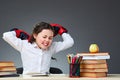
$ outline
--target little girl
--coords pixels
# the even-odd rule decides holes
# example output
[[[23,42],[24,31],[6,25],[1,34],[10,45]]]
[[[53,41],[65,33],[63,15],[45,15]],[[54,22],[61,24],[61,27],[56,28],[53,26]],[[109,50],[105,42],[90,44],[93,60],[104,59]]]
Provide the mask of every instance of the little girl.
[[[18,51],[22,54],[21,55],[23,66],[23,74],[36,73],[47,73],[45,72],[49,73],[50,63],[51,58],[53,54],[58,53],[60,51],[64,50],[73,46],[74,42],[72,37],[68,34],[66,29],[62,26],[58,24],[50,24],[45,22],[41,22],[41,23],[36,24],[34,28],[31,36],[28,42],[28,40],[22,40],[21,37],[17,37],[22,33],[17,33],[20,32],[25,33],[20,30],[16,31],[16,30],[3,33],[3,39],[7,42]],[[55,35],[56,36],[57,34],[61,35],[61,36],[63,39],[63,41],[56,42],[52,42]]]

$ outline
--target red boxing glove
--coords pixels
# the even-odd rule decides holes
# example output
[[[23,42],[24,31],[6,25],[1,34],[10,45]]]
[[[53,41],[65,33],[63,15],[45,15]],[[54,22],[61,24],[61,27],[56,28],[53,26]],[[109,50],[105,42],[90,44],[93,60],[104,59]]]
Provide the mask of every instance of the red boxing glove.
[[[29,42],[30,37],[31,36],[22,30],[15,28],[14,28],[9,31],[15,31],[16,33],[16,37],[21,39],[22,40],[28,40]]]
[[[60,35],[64,34],[62,33],[67,33],[68,32],[67,29],[62,26],[58,24],[50,24],[53,28],[54,26],[55,31],[55,35],[59,34]]]

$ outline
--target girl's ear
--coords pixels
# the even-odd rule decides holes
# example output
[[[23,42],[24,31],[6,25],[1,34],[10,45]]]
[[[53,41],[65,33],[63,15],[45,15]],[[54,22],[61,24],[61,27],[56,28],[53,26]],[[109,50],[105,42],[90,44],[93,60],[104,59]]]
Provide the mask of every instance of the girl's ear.
[[[33,34],[34,39],[36,39],[37,35],[38,34]]]

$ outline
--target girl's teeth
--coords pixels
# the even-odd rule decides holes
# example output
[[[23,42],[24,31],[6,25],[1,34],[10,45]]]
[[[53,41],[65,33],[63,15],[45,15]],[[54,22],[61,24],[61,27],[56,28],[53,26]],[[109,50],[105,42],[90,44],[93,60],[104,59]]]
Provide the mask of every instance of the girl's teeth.
[[[48,44],[43,44],[46,46]]]

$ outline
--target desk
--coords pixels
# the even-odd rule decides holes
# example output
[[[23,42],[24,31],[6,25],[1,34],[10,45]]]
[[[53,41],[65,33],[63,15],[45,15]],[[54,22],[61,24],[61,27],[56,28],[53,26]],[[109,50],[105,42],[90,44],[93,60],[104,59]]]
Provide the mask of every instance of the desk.
[[[100,78],[86,78],[82,77],[78,78],[69,78],[68,75],[62,74],[63,75],[59,74],[60,75],[56,74],[54,75],[52,75],[44,77],[29,77],[31,76],[27,77],[23,77],[22,75],[19,77],[10,77],[0,78],[0,80],[120,80],[120,74],[108,74],[108,77]]]

